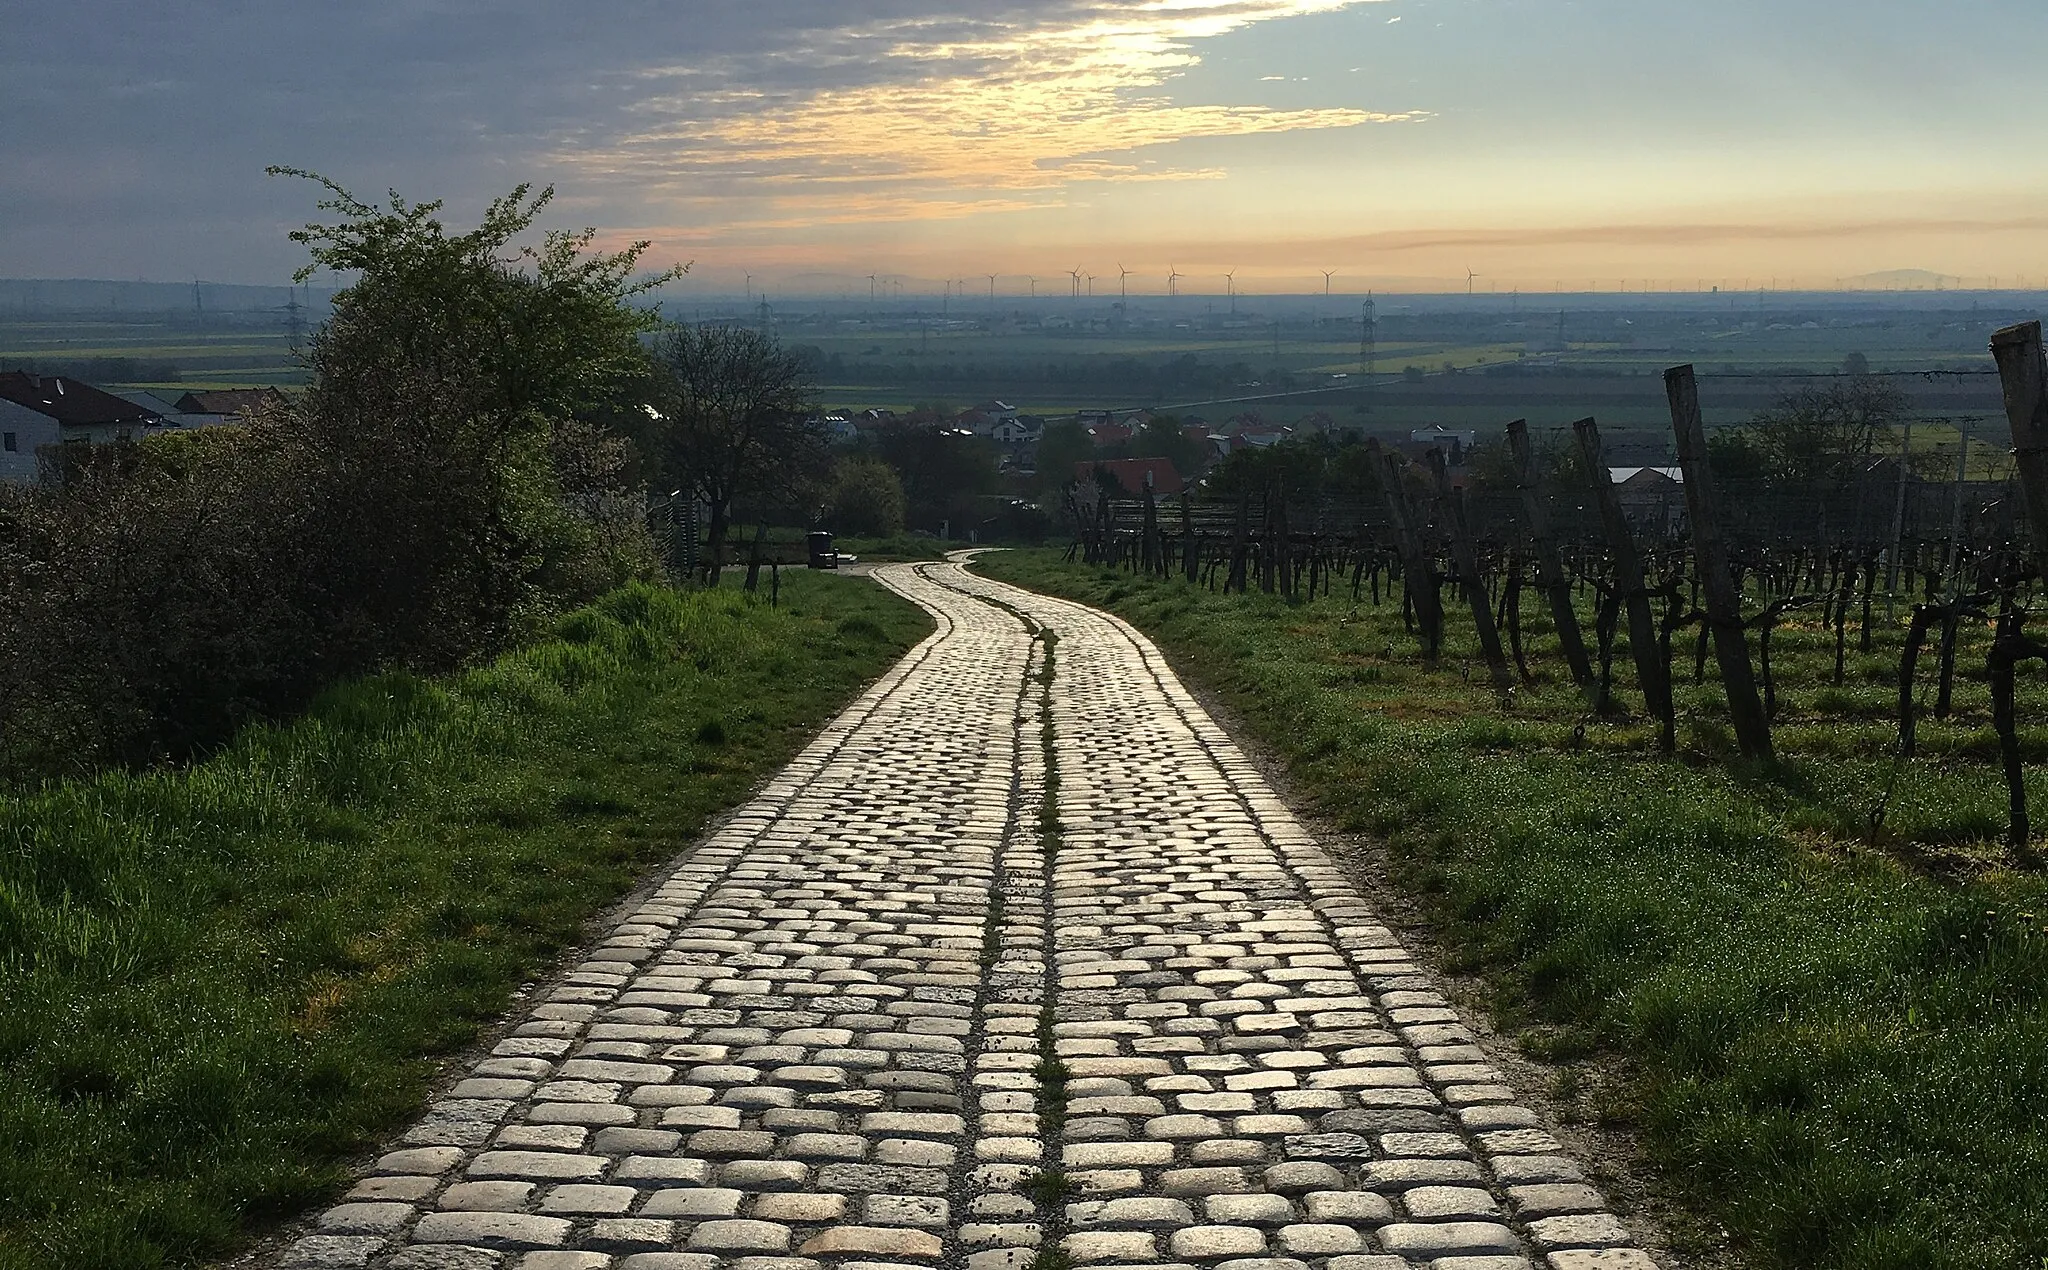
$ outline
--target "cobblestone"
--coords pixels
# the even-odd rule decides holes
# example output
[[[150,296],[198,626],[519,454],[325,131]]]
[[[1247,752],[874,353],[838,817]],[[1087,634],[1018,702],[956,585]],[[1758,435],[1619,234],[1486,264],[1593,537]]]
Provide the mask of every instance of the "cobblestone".
[[[1374,910],[1138,634],[1113,617],[988,582],[951,565],[884,566],[879,580],[932,611],[939,629],[699,844],[325,1215],[282,1264],[404,1270],[1025,1270],[1043,1242],[1090,1270],[1655,1270],[1558,1142],[1525,1107]],[[1062,1132],[1041,1133],[1042,1073],[1054,1059],[1066,1068]],[[1067,1198],[1041,1208],[1041,1170],[1064,1170]],[[1055,775],[1057,838],[1040,838],[1040,803]],[[1050,686],[1039,626],[1057,633]]]

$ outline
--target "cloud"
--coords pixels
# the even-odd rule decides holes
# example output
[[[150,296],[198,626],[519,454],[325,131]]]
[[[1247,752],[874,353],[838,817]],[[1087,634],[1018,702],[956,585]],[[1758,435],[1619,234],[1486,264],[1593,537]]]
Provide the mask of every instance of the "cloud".
[[[1099,0],[982,16],[894,16],[773,43],[753,53],[636,70],[637,100],[618,134],[565,136],[554,160],[607,182],[632,182],[653,198],[724,195],[773,201],[778,225],[797,226],[807,205],[821,221],[845,222],[851,205],[867,205],[877,217],[950,217],[974,212],[973,192],[1051,204],[1078,183],[1209,179],[1214,165],[1183,166],[1157,152],[1175,142],[1419,121],[1420,113],[1341,107],[1283,110],[1259,106],[1181,103],[1165,91],[1171,80],[1200,62],[1194,43],[1257,23],[1347,8],[1370,0]]]

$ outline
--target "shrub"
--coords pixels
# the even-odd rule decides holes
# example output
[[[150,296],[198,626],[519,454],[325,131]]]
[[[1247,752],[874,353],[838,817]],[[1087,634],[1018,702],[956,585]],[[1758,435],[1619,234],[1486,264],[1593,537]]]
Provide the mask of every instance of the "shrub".
[[[588,420],[612,408],[645,361],[637,337],[652,318],[629,304],[637,250],[590,255],[588,235],[556,235],[508,261],[507,248],[548,201],[522,190],[492,205],[479,229],[451,237],[434,218],[435,203],[369,208],[328,184],[341,223],[295,233],[322,266],[357,274],[311,345],[312,388],[247,423],[67,454],[56,483],[0,489],[0,629],[8,632],[13,681],[0,696],[0,778],[36,778],[185,755],[221,742],[247,720],[298,710],[326,683],[386,667],[444,671],[543,631],[561,610],[653,568],[638,492],[624,482],[625,444]]]

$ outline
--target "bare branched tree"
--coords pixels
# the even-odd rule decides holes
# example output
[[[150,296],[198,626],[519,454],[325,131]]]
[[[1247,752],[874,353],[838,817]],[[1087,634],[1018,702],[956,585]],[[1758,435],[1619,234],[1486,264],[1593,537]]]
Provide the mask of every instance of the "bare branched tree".
[[[824,466],[826,436],[811,402],[812,387],[802,359],[766,334],[744,327],[676,325],[664,328],[653,347],[654,381],[642,437],[645,448],[674,486],[692,489],[709,507],[707,580],[716,582],[735,502],[750,501],[778,510],[791,510]]]

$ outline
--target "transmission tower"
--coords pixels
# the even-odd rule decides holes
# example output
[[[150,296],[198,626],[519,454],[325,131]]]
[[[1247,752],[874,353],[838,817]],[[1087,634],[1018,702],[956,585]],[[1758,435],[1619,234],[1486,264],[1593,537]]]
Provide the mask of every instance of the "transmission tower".
[[[1368,414],[1373,410],[1374,386],[1376,375],[1376,345],[1377,329],[1376,300],[1370,290],[1363,306],[1360,355],[1361,372],[1365,383],[1363,407]]]

